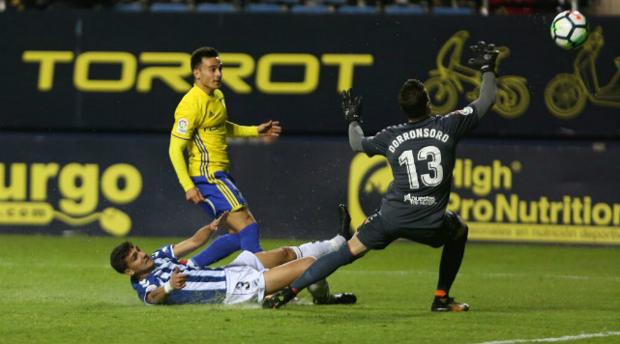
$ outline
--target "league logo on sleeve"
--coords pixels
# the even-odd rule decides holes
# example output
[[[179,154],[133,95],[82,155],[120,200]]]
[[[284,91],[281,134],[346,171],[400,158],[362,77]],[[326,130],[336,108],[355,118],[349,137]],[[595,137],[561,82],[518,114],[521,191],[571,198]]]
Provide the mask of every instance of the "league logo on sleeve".
[[[180,118],[178,122],[176,131],[180,134],[187,134],[188,124],[188,123],[187,119],[183,118]]]

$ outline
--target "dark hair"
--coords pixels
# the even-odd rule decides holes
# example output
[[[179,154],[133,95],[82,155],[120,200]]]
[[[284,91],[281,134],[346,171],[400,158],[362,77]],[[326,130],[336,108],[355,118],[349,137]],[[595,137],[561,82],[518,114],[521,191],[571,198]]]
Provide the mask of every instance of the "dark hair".
[[[192,52],[191,57],[191,65],[192,71],[198,67],[201,63],[202,62],[202,58],[205,57],[210,58],[219,56],[219,52],[214,48],[210,47],[201,47]]]
[[[411,119],[425,116],[430,114],[430,99],[423,83],[416,79],[408,79],[401,88],[398,99],[401,108]]]
[[[131,250],[135,246],[131,242],[127,241],[114,248],[111,253],[110,258],[110,264],[116,271],[120,273],[124,273],[127,268],[127,263],[125,260]]]

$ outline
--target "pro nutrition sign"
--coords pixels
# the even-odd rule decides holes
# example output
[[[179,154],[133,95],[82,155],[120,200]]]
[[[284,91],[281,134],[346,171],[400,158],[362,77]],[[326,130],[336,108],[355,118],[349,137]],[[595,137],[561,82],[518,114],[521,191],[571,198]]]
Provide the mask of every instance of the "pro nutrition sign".
[[[43,233],[60,234],[64,231],[84,232],[89,234],[182,236],[190,234],[209,220],[201,210],[187,202],[168,159],[168,135],[95,135],[67,134],[45,135],[5,134],[0,137],[0,145],[20,149],[4,151],[0,159],[0,233]],[[620,166],[617,162],[620,146],[616,143],[596,144],[559,141],[552,144],[539,142],[521,142],[514,144],[495,140],[463,141],[459,147],[452,181],[453,185],[449,209],[459,213],[470,226],[470,239],[478,240],[620,245]],[[231,142],[232,174],[261,226],[261,235],[266,238],[318,239],[331,236],[337,227],[336,204],[347,202],[356,227],[377,207],[391,180],[391,172],[384,158],[352,153],[345,138],[303,140],[283,137],[271,144]]]
[[[556,147],[545,144],[504,144],[495,142],[492,146],[488,143],[461,144],[453,175],[453,186],[448,209],[456,212],[470,225],[470,236],[471,240],[548,242],[600,244],[620,244],[620,184],[614,176],[619,167],[613,152],[620,148],[616,145],[596,144],[592,145],[564,143]],[[384,158],[380,157],[369,158],[359,153],[352,160],[349,179],[349,202],[354,223],[359,225],[378,203],[378,196],[385,193],[391,179],[391,172]]]

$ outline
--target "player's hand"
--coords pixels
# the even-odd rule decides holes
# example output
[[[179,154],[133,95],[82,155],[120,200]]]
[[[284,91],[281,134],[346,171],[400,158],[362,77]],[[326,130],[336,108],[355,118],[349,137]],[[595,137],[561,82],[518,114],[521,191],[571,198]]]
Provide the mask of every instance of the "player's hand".
[[[189,189],[186,193],[186,200],[195,204],[198,204],[205,201],[203,196],[197,187],[193,187],[195,188]]]
[[[226,221],[227,217],[228,217],[229,213],[228,211],[225,211],[216,219],[211,222],[211,223],[207,225],[207,228],[213,232],[217,231],[221,223]]]
[[[270,121],[258,125],[258,132],[260,136],[263,136],[278,137],[282,131],[282,128],[279,121],[275,121],[269,120]]]
[[[352,89],[341,92],[341,104],[344,117],[348,124],[354,121],[362,123],[361,114],[362,100],[362,96],[353,97],[351,93]]]
[[[479,69],[483,72],[490,71],[496,73],[496,63],[497,57],[500,52],[498,48],[492,43],[487,43],[483,41],[480,41],[475,44],[470,46],[470,48],[474,54],[474,57],[468,60],[468,64],[473,67]]]
[[[181,289],[185,287],[187,278],[187,275],[180,273],[178,267],[176,267],[172,273],[170,279],[170,286],[174,289]]]

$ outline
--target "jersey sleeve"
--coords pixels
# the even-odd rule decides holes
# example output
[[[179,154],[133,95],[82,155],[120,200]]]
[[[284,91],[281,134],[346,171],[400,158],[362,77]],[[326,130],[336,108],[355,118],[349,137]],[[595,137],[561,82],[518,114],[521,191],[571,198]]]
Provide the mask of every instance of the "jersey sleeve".
[[[464,108],[450,113],[440,118],[444,124],[445,130],[453,135],[458,139],[476,127],[479,122],[478,110],[476,108],[474,104],[470,104]]]
[[[247,126],[239,125],[229,121],[226,122],[227,135],[230,137],[258,137],[258,126]]]
[[[186,192],[195,186],[189,174],[188,167],[183,153],[188,144],[188,141],[177,137],[172,134],[170,138],[169,151],[169,156],[174,169],[178,179],[184,191]]]
[[[151,292],[156,289],[162,285],[161,282],[154,276],[150,275],[145,278],[139,281],[132,281],[132,286],[136,291],[139,297],[143,303],[148,304],[147,300],[147,296],[149,292]]]
[[[178,105],[176,109],[174,114],[175,120],[172,130],[171,134],[179,138],[187,140],[191,140],[195,127],[195,122],[198,117],[198,106],[194,103],[188,97],[184,97]]]
[[[368,156],[381,155],[385,156],[390,143],[392,140],[392,134],[387,130],[385,129],[371,137],[366,137],[362,139],[362,147],[364,151]]]
[[[174,246],[169,244],[169,245],[164,246],[152,254],[152,258],[155,260],[160,259],[166,259],[164,258],[170,259],[175,261],[178,259],[177,258],[174,253],[174,249],[173,251]]]

